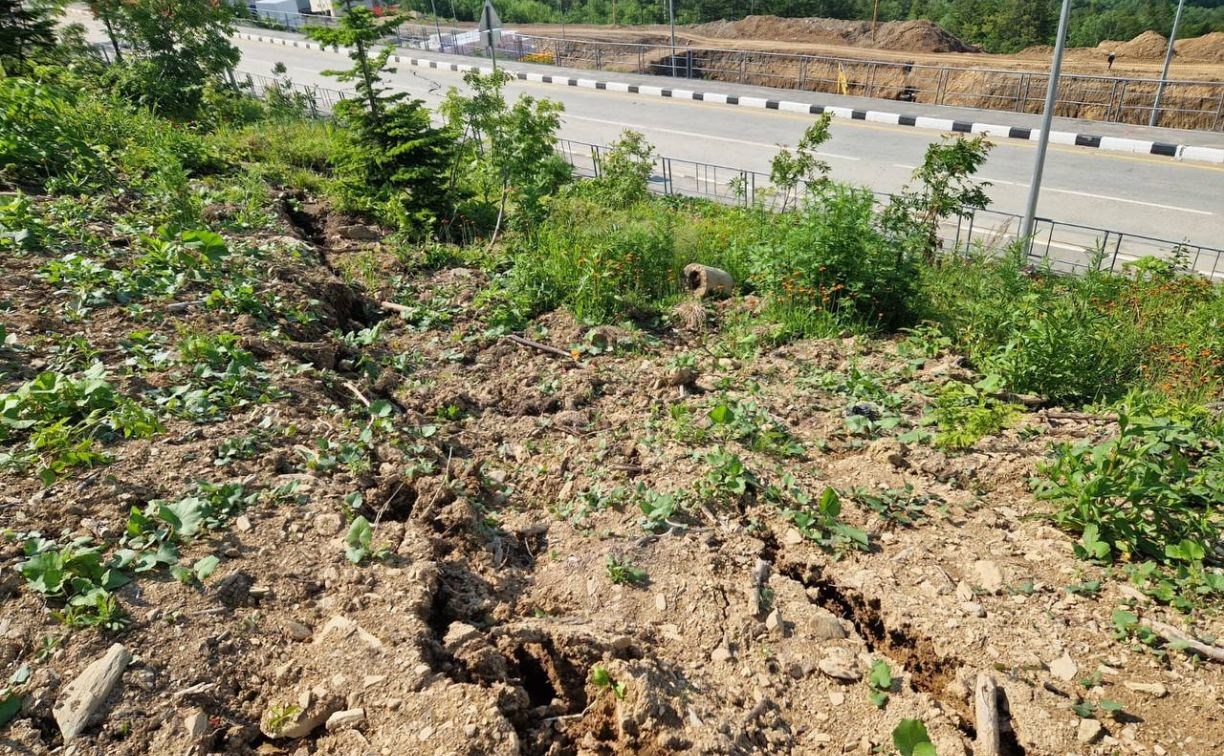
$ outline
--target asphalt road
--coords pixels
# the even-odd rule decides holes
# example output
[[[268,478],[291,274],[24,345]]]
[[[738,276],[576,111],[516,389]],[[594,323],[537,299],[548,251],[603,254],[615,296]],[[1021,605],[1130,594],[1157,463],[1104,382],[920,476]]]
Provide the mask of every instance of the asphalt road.
[[[1122,155],[1051,144],[1038,214],[1065,222],[1119,229],[1131,233],[1224,246],[1224,167],[1187,163],[1153,156]],[[508,91],[559,100],[565,107],[562,137],[605,145],[626,128],[643,132],[661,155],[766,172],[779,144],[795,144],[814,117],[774,111],[753,111],[715,103],[669,100],[603,90],[591,90],[515,81]],[[835,177],[892,193],[907,184],[926,147],[940,135],[907,127],[835,120],[823,153]],[[269,75],[275,62],[284,62],[294,83],[342,88],[320,71],[348,63],[344,55],[243,40],[237,40],[243,54],[242,71]],[[1022,213],[1036,145],[1006,140],[996,144],[979,176],[993,184],[989,191],[995,210]],[[402,65],[389,83],[434,106],[451,86],[464,88],[459,73]]]
[[[1112,153],[1072,146],[1050,145],[1038,215],[1064,223],[1112,229],[1126,233],[1224,248],[1224,167],[1178,161],[1161,157]],[[641,131],[663,156],[767,173],[780,144],[795,144],[814,116],[768,110],[750,110],[715,103],[662,99],[626,93],[514,81],[508,87],[509,93],[559,100],[565,107],[561,137],[605,145],[626,128]],[[831,139],[822,151],[834,177],[890,193],[908,183],[928,144],[939,139],[940,134],[910,127],[834,119]],[[320,73],[325,69],[349,67],[344,54],[236,39],[242,55],[241,72],[268,75],[279,61],[295,83],[335,89],[351,89]],[[1004,139],[995,145],[979,176],[990,183],[991,209],[1018,214],[1023,212],[1035,149],[1032,143]],[[436,106],[450,87],[464,88],[461,73],[403,65],[388,79],[391,86]],[[1092,233],[1061,230],[1053,246],[1069,252],[1091,241]],[[1216,268],[1214,260],[1203,268],[1224,278],[1224,260]],[[995,235],[998,229],[976,229],[975,238]],[[997,120],[1007,124],[1007,114],[998,114]]]

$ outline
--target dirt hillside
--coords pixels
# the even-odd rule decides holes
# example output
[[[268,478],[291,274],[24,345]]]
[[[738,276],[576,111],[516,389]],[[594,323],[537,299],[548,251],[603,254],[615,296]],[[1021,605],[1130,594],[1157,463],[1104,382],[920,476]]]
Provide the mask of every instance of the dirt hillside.
[[[1026,481],[1052,441],[1101,440],[1117,431],[1111,418],[1050,409],[1027,414],[1012,428],[959,453],[898,441],[897,430],[916,426],[941,384],[974,379],[938,342],[829,339],[769,347],[764,334],[711,331],[760,305],[751,298],[708,304],[686,302],[653,331],[585,326],[558,312],[533,321],[523,342],[497,336],[481,299],[490,274],[466,267],[409,265],[375,228],[353,224],[304,195],[270,201],[263,214],[222,204],[205,208],[255,290],[276,309],[217,310],[209,281],[128,309],[49,282],[37,256],[12,259],[4,288],[16,352],[5,352],[3,371],[12,383],[99,362],[120,395],[180,395],[213,420],[171,419],[154,438],[106,443],[107,464],[44,486],[30,476],[6,476],[0,485],[1,663],[29,692],[0,744],[5,753],[45,753],[63,746],[60,718],[94,660],[119,665],[71,752],[83,754],[585,754],[892,754],[891,732],[903,719],[922,719],[941,756],[965,756],[975,748],[974,682],[989,674],[1001,688],[1003,754],[1218,754],[1224,734],[1220,716],[1221,666],[1115,638],[1115,609],[1183,625],[1187,619],[1073,554],[1074,540],[1046,523]],[[81,547],[144,534],[152,518],[169,518],[186,572],[173,579],[157,561],[114,592],[127,627],[64,627],[65,616],[95,616],[31,589],[18,571],[42,536]],[[119,264],[144,244],[129,228],[85,218],[80,225]],[[804,514],[830,491],[841,491],[836,531]],[[174,344],[206,344],[226,373],[210,373]],[[702,509],[675,511],[669,494],[696,489],[712,496]],[[190,539],[175,512],[198,512],[202,501],[214,502]],[[362,544],[347,523],[360,515],[374,526]],[[1197,633],[1224,636],[1219,616],[1206,616]],[[204,398],[173,388],[193,379],[208,388]]]

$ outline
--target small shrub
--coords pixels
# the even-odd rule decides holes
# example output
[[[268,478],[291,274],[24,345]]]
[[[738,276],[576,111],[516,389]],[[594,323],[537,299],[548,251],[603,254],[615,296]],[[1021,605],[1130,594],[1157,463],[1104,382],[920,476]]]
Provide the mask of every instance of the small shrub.
[[[680,266],[675,256],[673,230],[674,216],[652,203],[640,203],[624,209],[613,209],[582,197],[572,197],[556,202],[549,217],[532,238],[525,238],[516,247],[510,287],[529,300],[535,313],[566,305],[583,322],[604,322],[651,313],[679,289]]]

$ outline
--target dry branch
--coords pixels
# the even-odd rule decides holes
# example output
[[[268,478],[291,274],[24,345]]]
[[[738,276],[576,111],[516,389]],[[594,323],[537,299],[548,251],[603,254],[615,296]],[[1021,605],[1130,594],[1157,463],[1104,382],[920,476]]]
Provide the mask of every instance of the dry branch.
[[[1224,663],[1224,648],[1203,643],[1178,629],[1170,625],[1153,620],[1144,620],[1143,624],[1157,634],[1169,641],[1182,644],[1189,650],[1207,659],[1217,662]]]
[[[507,335],[505,338],[520,346],[531,348],[566,358],[575,359],[571,353],[553,346],[515,335]]]

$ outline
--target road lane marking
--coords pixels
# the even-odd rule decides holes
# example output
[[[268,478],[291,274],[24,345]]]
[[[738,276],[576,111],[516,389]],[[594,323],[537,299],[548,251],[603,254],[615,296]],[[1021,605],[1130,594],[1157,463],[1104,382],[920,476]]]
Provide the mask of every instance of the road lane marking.
[[[582,116],[567,113],[563,115],[563,120],[573,119],[627,128],[653,131],[675,135],[720,141],[759,147],[775,150],[786,148],[786,145],[770,144],[752,141],[693,132],[639,124]],[[861,161],[858,157],[820,151],[815,154],[824,157],[852,161]]]
[[[1138,205],[1162,209],[1209,216],[1215,215],[1213,212],[1179,206],[1148,202],[1113,196],[1087,192],[1043,186],[1042,191],[1052,192]],[[1009,185],[1027,189],[1030,184],[1001,179],[982,177],[982,180],[995,184]]]

